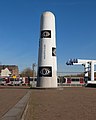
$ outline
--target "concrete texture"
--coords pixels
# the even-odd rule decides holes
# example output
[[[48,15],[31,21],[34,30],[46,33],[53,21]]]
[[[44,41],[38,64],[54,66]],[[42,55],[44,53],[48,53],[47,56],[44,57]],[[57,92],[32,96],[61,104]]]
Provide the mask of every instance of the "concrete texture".
[[[28,101],[29,95],[29,89],[28,89],[25,87],[18,87],[12,86],[14,87],[0,87],[0,120],[21,120],[19,119],[23,113],[21,113],[25,111],[24,110]]]
[[[30,90],[16,105],[3,116],[2,120],[21,120],[23,114],[29,99],[30,95]]]
[[[95,120],[96,118],[96,88],[91,88],[77,87],[73,88],[71,87],[69,88],[64,88],[60,89],[60,88],[56,90],[56,89],[45,89],[39,90],[41,89],[35,90],[37,89],[32,90],[31,95],[28,106],[28,109],[26,113],[25,120]]]

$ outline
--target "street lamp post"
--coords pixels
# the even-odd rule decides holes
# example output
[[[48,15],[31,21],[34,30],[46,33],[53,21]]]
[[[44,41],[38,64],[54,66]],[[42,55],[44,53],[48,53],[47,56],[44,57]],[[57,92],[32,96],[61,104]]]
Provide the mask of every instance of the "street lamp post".
[[[33,71],[33,78],[32,87],[36,87],[35,82],[35,67],[37,66],[36,63],[33,63],[32,67]]]

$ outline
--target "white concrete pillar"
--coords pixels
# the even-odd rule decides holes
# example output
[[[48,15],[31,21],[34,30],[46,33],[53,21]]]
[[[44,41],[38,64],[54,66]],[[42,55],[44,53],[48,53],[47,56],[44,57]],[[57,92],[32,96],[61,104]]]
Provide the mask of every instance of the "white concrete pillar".
[[[88,77],[88,66],[89,68],[88,63],[85,63],[84,69],[85,75],[85,77]]]
[[[91,81],[94,81],[94,61],[91,61],[90,65],[91,63]]]
[[[48,88],[58,87],[57,86],[57,67],[56,52],[56,40],[55,25],[55,17],[53,13],[51,12],[44,12],[41,16],[40,32],[39,50],[38,63],[38,70],[37,83],[37,87]]]

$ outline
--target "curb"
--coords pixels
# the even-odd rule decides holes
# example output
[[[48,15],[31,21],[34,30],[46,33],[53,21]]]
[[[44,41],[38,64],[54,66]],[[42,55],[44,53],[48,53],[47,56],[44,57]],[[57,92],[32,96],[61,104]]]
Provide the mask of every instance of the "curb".
[[[21,119],[23,120],[24,118],[22,119],[23,114],[24,114],[26,110],[27,112],[28,105],[27,104],[30,97],[31,91],[28,91],[28,92],[17,104],[4,115],[1,120],[21,120]]]

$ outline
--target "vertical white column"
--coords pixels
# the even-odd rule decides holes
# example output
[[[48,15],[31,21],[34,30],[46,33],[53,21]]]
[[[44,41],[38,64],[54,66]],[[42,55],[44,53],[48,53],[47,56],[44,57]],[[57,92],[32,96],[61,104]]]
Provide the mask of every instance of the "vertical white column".
[[[53,13],[49,12],[44,12],[41,16],[40,32],[39,50],[38,65],[38,70],[37,83],[37,87],[49,88],[56,87],[57,87],[57,68],[56,53],[56,40],[55,33],[56,35],[55,30],[55,17]]]
[[[85,63],[84,70],[85,68],[85,77],[88,77],[88,63]]]
[[[91,61],[90,65],[91,63],[91,81],[94,81],[94,61]]]

